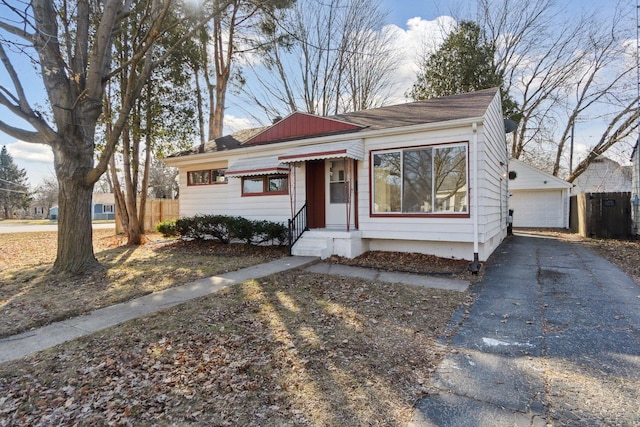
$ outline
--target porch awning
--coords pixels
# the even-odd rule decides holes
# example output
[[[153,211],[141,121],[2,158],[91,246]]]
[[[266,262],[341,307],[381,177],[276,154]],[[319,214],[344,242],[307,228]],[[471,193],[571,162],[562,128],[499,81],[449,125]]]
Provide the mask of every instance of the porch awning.
[[[289,163],[320,159],[341,158],[351,158],[357,160],[364,160],[364,143],[362,139],[340,142],[311,145],[297,148],[278,157],[279,161],[283,163]]]
[[[237,177],[263,175],[288,173],[289,169],[287,165],[281,163],[276,156],[270,157],[260,157],[241,159],[234,162],[229,166],[225,172],[225,176],[230,177]]]

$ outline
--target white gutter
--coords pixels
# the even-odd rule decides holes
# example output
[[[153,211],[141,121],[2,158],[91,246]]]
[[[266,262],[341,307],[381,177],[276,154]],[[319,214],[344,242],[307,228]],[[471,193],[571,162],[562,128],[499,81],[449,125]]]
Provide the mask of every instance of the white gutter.
[[[477,122],[473,122],[472,125],[471,152],[472,150],[472,165],[471,208],[473,224],[473,241],[474,259],[470,267],[473,274],[477,274],[480,269],[479,258],[479,217],[478,213],[479,207],[478,192],[478,151]]]

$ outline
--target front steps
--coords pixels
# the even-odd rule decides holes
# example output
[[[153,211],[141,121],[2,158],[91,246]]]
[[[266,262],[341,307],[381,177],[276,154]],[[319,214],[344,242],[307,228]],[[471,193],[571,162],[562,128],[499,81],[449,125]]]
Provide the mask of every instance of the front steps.
[[[348,231],[344,231],[320,229],[305,231],[300,238],[292,248],[292,255],[301,256],[310,256],[319,257],[324,260],[332,255],[343,256],[349,258],[353,258],[368,250],[366,242],[362,240],[360,230]]]

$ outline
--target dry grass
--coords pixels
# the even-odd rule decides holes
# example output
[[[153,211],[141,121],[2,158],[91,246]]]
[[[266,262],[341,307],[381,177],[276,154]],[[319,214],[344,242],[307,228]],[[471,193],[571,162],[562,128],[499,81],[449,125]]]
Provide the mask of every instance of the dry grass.
[[[284,255],[284,248],[247,248],[243,245],[187,244],[173,240],[162,240],[159,235],[147,235],[148,244],[137,247],[121,246],[125,241],[108,230],[94,230],[94,252],[105,269],[90,275],[75,277],[47,274],[56,254],[56,232],[3,234],[0,243],[0,337],[11,335],[35,327],[61,320],[156,291],[187,283],[196,279],[235,270],[260,263]]]
[[[463,303],[471,305],[467,294],[313,274],[298,269],[224,289],[225,291],[29,356],[25,359],[0,365],[0,425],[185,425],[404,425],[410,418],[414,402],[425,394],[429,378],[446,350],[435,340],[444,333],[452,313]],[[159,244],[150,256],[163,257],[182,250],[190,253],[181,260],[207,254],[206,246]],[[111,248],[113,255],[100,261],[123,259],[125,249]]]
[[[436,339],[451,332],[445,329],[451,315],[461,304],[470,305],[473,299],[466,294],[328,276],[295,270],[237,285],[216,294],[29,356],[25,360],[0,364],[0,425],[254,425],[383,426],[404,425],[409,420],[414,402],[426,393],[430,377],[446,350]],[[141,250],[139,262],[143,271],[153,271],[151,258],[158,257],[164,273],[183,267],[182,277],[205,275],[204,266],[224,257],[214,256],[209,245],[154,243]],[[368,255],[356,260],[355,264],[407,271],[418,270],[464,277],[463,264],[413,255],[395,257]],[[638,252],[637,242],[588,242],[625,269]],[[96,250],[101,261],[110,265],[106,273],[139,257],[104,236],[95,240],[98,246],[106,242],[108,247]],[[159,276],[129,273],[125,276],[141,283],[154,282]],[[33,264],[29,269],[45,268],[51,260]]]

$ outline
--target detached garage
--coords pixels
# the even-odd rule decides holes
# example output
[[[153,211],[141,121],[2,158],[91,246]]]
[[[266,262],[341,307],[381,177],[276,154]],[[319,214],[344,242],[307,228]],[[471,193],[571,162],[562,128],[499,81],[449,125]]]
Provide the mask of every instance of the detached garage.
[[[539,228],[569,228],[569,200],[572,184],[559,178],[528,165],[518,160],[511,159],[509,163],[509,190],[511,194],[509,201],[509,209],[514,209],[513,227]]]

